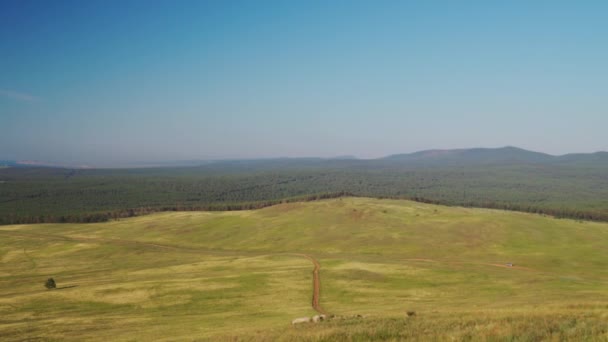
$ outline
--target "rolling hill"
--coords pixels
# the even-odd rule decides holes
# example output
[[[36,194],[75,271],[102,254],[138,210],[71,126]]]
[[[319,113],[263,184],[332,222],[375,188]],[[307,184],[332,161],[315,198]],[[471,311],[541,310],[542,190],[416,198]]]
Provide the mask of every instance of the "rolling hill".
[[[0,258],[4,266],[0,271],[0,335],[7,341],[37,338],[45,340],[227,340],[366,340],[375,339],[470,340],[600,340],[608,338],[608,258],[604,250],[608,243],[608,224],[562,220],[536,215],[493,210],[438,206],[408,201],[346,198],[314,202],[282,204],[255,211],[162,213],[100,224],[55,224],[0,226]],[[315,314],[311,306],[313,266],[303,255],[313,256],[320,264],[320,305],[335,318],[325,323],[290,327],[293,318]],[[59,289],[48,291],[42,286],[49,276],[56,280]],[[414,311],[415,315],[409,318],[405,311]]]

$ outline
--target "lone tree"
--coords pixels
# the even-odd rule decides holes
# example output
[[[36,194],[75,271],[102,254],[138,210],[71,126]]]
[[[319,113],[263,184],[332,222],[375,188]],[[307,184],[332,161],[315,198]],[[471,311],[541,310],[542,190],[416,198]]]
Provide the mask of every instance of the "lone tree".
[[[44,286],[48,289],[54,289],[56,288],[56,284],[53,278],[48,278]]]

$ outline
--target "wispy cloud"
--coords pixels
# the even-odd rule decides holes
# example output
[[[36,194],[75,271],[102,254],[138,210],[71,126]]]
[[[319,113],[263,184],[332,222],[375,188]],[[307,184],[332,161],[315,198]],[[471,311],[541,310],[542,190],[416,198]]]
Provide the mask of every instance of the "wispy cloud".
[[[0,96],[8,97],[9,98],[20,101],[29,102],[34,102],[39,100],[39,98],[33,95],[25,93],[10,90],[4,89],[0,89]]]

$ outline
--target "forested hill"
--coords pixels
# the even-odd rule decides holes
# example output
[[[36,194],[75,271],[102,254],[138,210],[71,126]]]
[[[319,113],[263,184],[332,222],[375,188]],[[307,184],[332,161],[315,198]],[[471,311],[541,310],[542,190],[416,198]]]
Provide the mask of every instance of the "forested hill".
[[[75,169],[20,167],[0,168],[0,223],[98,221],[162,210],[214,210],[255,208],[276,203],[286,199],[297,200],[336,196],[346,194],[375,197],[406,198],[444,204],[498,208],[543,213],[563,217],[598,220],[608,220],[608,152],[555,156],[509,147],[497,149],[434,150],[370,160],[343,158],[328,159],[316,158],[218,161],[195,167],[119,169]]]
[[[446,150],[429,150],[417,152],[409,154],[399,154],[389,156],[383,159],[406,165],[433,164],[431,165],[469,165],[480,164],[484,165],[499,164],[545,164],[549,165],[560,164],[571,164],[575,166],[584,163],[608,164],[608,152],[599,152],[587,154],[582,153],[578,154],[568,154],[559,156],[555,156],[543,153],[530,151],[514,147],[505,147],[501,148],[481,148]]]
[[[385,159],[407,163],[425,163],[450,164],[454,163],[459,164],[490,164],[497,163],[501,164],[506,163],[543,163],[555,160],[557,157],[542,153],[529,151],[513,147],[506,147],[494,149],[484,148],[445,150],[430,150],[407,154],[392,155]]]

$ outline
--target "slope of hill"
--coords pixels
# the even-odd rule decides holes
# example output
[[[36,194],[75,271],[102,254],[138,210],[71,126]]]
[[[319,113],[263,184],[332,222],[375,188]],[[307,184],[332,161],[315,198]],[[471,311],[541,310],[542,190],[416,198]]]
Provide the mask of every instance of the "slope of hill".
[[[597,153],[585,154],[569,154],[557,157],[556,160],[557,162],[584,165],[592,166],[597,165],[604,165],[608,164],[608,152],[595,152]]]
[[[283,204],[255,211],[225,212],[185,212],[163,213],[100,224],[49,224],[0,227],[0,256],[4,266],[0,271],[0,335],[5,340],[148,340],[368,340],[372,339],[465,340],[600,340],[608,337],[607,316],[608,300],[608,225],[494,210],[436,206],[406,201],[347,198],[315,202]],[[337,318],[327,323],[290,327],[292,318],[315,314],[311,306],[312,284],[312,264],[300,254],[311,255],[320,262],[320,305]],[[49,276],[55,279],[60,289],[48,292],[42,285]],[[415,311],[415,316],[407,318],[406,311]]]
[[[399,154],[386,157],[387,160],[398,161],[406,163],[450,164],[470,165],[475,164],[501,164],[532,163],[543,163],[551,160],[555,157],[542,153],[529,151],[514,147],[504,147],[502,148],[479,148],[465,149],[443,150],[430,150],[417,152],[409,154]]]

